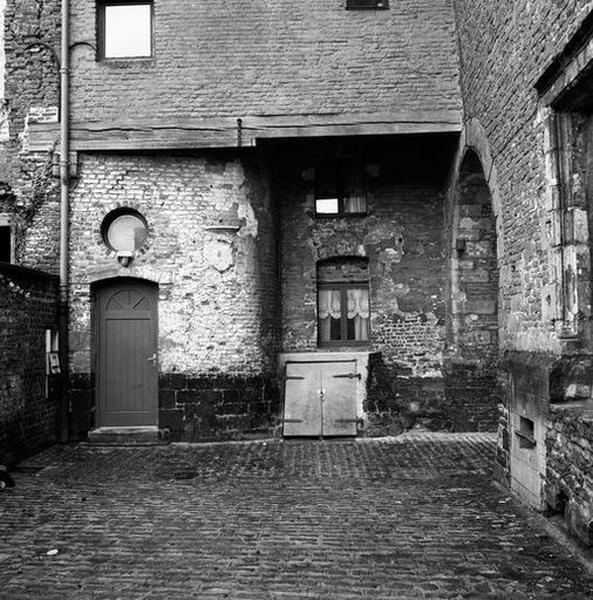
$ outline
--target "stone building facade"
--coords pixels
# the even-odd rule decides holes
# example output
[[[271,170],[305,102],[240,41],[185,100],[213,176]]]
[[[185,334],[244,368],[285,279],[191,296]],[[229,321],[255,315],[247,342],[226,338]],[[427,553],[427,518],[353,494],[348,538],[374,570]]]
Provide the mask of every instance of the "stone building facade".
[[[593,544],[593,477],[590,460],[591,335],[590,226],[590,72],[593,5],[585,0],[518,1],[509,9],[488,1],[444,0],[358,2],[354,0],[199,3],[70,1],[70,165],[68,422],[71,439],[83,439],[107,428],[148,427],[173,440],[197,441],[279,435],[383,435],[418,426],[454,430],[498,430],[497,476],[536,509],[564,513],[569,527],[584,543]],[[57,73],[52,51],[59,35],[58,0],[5,0],[6,115],[2,146],[3,211],[13,219],[16,263],[57,271]],[[139,10],[149,33],[133,57],[114,49],[108,5]]]
[[[540,510],[563,513],[569,529],[585,544],[593,543],[592,469],[589,459],[591,418],[590,255],[590,223],[587,128],[590,111],[587,101],[591,47],[591,2],[575,1],[548,3],[517,2],[510,12],[497,11],[487,2],[471,3],[457,0],[455,6],[460,47],[461,91],[464,102],[464,129],[461,146],[471,147],[479,159],[478,175],[486,181],[496,222],[499,276],[499,376],[505,400],[501,419],[499,449],[500,477],[530,505]]]
[[[457,418],[446,411],[443,377],[445,256],[442,225],[446,180],[461,119],[453,13],[448,3],[403,2],[389,10],[346,10],[344,3],[278,1],[262,3],[230,2],[224,16],[203,3],[189,10],[180,3],[152,3],[152,48],[146,58],[105,57],[95,27],[104,9],[101,3],[72,2],[71,140],[78,157],[70,197],[70,399],[73,434],[80,437],[107,424],[100,386],[111,377],[102,373],[102,316],[97,308],[102,286],[118,278],[124,286],[130,278],[151,283],[158,297],[156,342],[146,356],[158,356],[158,427],[173,439],[190,441],[261,436],[283,431],[286,361],[327,361],[355,351],[367,376],[356,381],[356,416],[360,434],[381,431],[381,423],[400,431],[420,418],[444,428]],[[371,313],[369,338],[322,345],[318,337],[318,271],[320,260],[367,260]],[[358,215],[316,215],[316,194],[323,168],[337,172],[351,162],[361,173],[365,206]],[[124,267],[105,237],[110,218],[128,213],[146,222],[146,239]],[[471,416],[475,427],[493,427],[494,420]],[[432,154],[429,174],[419,167],[423,154]],[[422,40],[430,28],[432,40],[428,58]],[[474,414],[493,413],[476,404]]]

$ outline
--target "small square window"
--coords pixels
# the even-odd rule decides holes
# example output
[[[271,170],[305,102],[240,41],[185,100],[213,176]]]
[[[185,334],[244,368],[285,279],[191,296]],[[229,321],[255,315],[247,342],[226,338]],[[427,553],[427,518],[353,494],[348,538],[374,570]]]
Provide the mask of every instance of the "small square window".
[[[318,165],[315,169],[315,214],[322,216],[356,216],[367,215],[367,200],[366,183],[362,166],[358,164],[352,164],[348,161],[340,162],[337,161]]]
[[[9,263],[13,261],[13,240],[11,222],[11,218],[9,214],[5,213],[0,213],[0,262],[5,262]]]
[[[349,10],[381,10],[389,8],[389,0],[347,0],[346,8]]]
[[[0,262],[11,262],[11,230],[9,226],[0,226]]]
[[[152,17],[153,9],[152,2],[129,0],[125,1],[104,1],[99,4],[99,37],[100,57],[105,58],[137,58],[150,57],[152,53]]]
[[[339,198],[316,198],[316,214],[326,214],[330,215],[339,213]]]
[[[524,417],[520,416],[519,425],[519,429],[515,431],[516,434],[519,439],[519,447],[522,448],[532,449],[536,446],[536,441],[534,435],[535,430],[534,425],[534,421]]]

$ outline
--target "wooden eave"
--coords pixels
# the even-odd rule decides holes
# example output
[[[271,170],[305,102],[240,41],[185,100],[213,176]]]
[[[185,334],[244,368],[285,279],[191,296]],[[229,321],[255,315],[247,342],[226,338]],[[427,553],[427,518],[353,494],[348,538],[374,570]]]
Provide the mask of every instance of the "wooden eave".
[[[246,147],[255,146],[259,140],[271,139],[346,136],[418,134],[435,133],[456,133],[462,130],[461,112],[457,110],[429,110],[360,114],[327,114],[250,116],[239,118],[222,117],[210,118],[189,118],[184,120],[131,122],[74,121],[71,126],[71,151],[118,151]],[[52,147],[58,137],[59,125],[55,123],[29,123],[28,147],[32,152]]]

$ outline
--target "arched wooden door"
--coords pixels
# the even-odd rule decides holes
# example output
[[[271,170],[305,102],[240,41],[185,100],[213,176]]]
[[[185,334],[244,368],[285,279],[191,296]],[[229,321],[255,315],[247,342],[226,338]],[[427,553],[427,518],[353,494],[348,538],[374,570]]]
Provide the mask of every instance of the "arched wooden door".
[[[95,334],[98,426],[104,427],[156,426],[158,419],[157,308],[158,287],[146,281],[129,279],[111,281],[96,289],[96,321]]]

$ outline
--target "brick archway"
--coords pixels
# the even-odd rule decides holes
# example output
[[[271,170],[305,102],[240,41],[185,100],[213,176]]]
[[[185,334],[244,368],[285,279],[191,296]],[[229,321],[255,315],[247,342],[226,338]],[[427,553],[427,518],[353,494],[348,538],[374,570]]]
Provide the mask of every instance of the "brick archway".
[[[445,361],[445,384],[451,418],[454,428],[461,429],[495,430],[498,422],[497,369],[499,346],[498,297],[499,291],[498,258],[500,254],[498,241],[500,237],[497,225],[498,203],[494,201],[481,154],[490,154],[467,145],[461,155],[450,197],[448,239],[450,273],[448,306],[447,341],[447,357]],[[489,175],[492,176],[493,169],[490,162]]]

